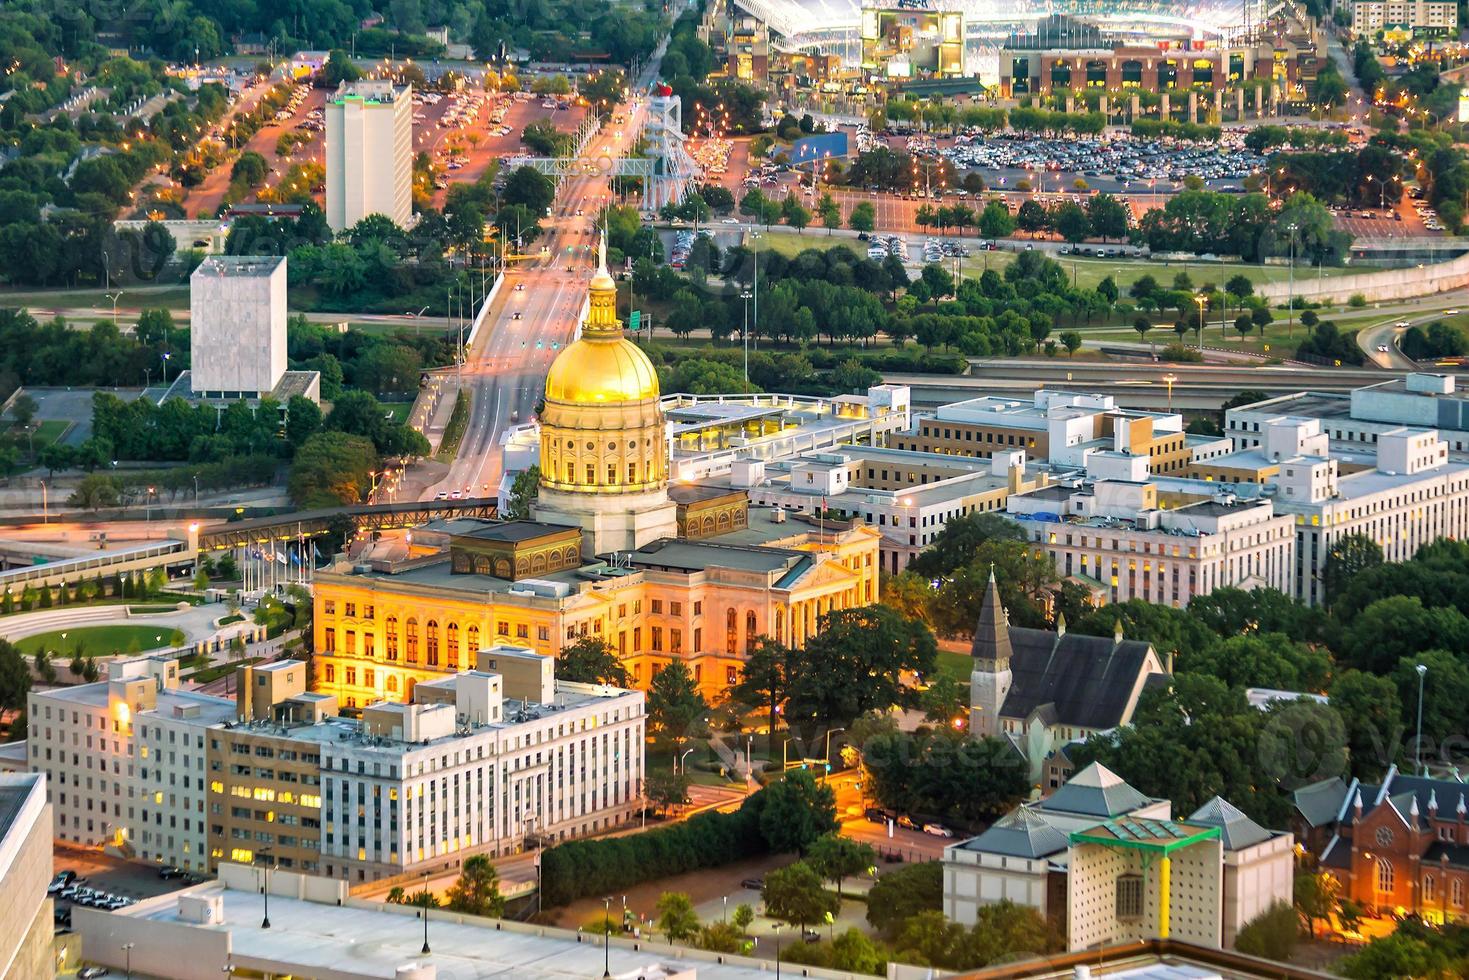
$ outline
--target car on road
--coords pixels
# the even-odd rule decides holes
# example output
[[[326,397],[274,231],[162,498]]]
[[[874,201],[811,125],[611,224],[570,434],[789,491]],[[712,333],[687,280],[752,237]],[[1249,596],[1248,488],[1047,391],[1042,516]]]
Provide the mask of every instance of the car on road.
[[[448,499],[448,493],[444,491],[441,491],[436,494],[435,499],[440,500]]]
[[[460,490],[456,489],[449,492],[449,498],[456,500],[461,498],[462,494]]]
[[[1395,323],[1395,327],[1400,328],[1407,328],[1411,326],[1410,321],[1406,320],[1400,320]]]
[[[899,815],[896,822],[898,826],[908,829],[918,829],[918,826],[910,816],[904,814]]]
[[[1456,315],[1460,313],[1460,310],[1455,308],[1456,309],[1448,309],[1444,310],[1444,315]]]
[[[515,291],[520,292],[524,292],[526,287],[524,283],[518,283],[515,287]]]
[[[512,313],[512,320],[519,320],[523,319],[523,315],[520,311],[516,311]]]
[[[160,869],[158,875],[160,879],[167,880],[184,877],[185,873],[183,870],[175,866],[169,866]]]
[[[1389,349],[1388,345],[1381,344],[1376,347],[1377,352],[1388,353]]]
[[[757,890],[763,890],[764,884],[763,878],[754,877],[743,879],[740,884],[742,888]]]
[[[110,972],[108,968],[101,966],[89,966],[78,971],[76,975],[79,980],[95,980],[98,978],[109,976]]]
[[[924,833],[933,836],[943,838],[952,838],[954,835],[952,831],[938,823],[925,823],[922,829]]]
[[[722,219],[721,223],[727,225],[737,225],[739,220],[732,218],[725,218],[727,219]]]

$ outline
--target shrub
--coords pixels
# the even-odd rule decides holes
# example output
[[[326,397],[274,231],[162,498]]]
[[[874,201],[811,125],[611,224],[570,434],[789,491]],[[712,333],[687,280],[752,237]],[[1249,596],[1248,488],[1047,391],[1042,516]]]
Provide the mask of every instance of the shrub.
[[[1348,300],[1348,305],[1353,308],[1362,308],[1367,306],[1368,302],[1364,294],[1360,293],[1354,293]]]

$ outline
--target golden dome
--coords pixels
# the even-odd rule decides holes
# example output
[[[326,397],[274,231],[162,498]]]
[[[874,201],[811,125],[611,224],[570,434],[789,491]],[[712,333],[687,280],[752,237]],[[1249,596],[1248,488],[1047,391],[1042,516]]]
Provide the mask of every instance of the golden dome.
[[[627,339],[583,338],[569,346],[556,357],[547,376],[545,394],[547,400],[581,405],[600,404],[657,399],[660,393],[658,378],[651,362],[641,349]]]

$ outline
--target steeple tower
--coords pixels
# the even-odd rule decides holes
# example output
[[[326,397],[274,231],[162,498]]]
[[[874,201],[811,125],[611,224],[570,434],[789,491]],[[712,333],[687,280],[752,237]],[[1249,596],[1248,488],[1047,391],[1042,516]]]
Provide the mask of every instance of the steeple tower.
[[[974,633],[971,650],[973,665],[971,676],[970,731],[975,737],[1000,735],[1000,714],[1013,682],[1011,663],[1012,652],[1007,614],[1001,603],[997,584],[992,567],[985,597]]]

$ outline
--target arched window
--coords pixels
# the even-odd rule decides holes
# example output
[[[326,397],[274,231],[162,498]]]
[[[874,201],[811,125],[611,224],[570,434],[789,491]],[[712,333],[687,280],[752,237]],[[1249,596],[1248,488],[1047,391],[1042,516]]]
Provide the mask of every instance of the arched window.
[[[425,665],[433,667],[439,666],[439,629],[436,620],[431,620],[426,623],[425,638]]]
[[[1434,875],[1428,874],[1424,876],[1423,887],[1423,898],[1425,902],[1432,902],[1436,901],[1436,881]]]
[[[391,694],[396,694],[398,690],[398,681],[396,675],[391,674],[390,673],[386,679],[385,686],[386,691]]]
[[[1464,904],[1464,881],[1462,877],[1456,877],[1452,879],[1451,888],[1452,902],[1457,907],[1462,907]]]
[[[1377,874],[1377,891],[1384,895],[1391,895],[1394,889],[1394,871],[1392,863],[1385,858],[1378,861]]]
[[[480,648],[480,633],[478,625],[470,625],[467,629],[467,633],[468,653],[470,657],[476,654]]]
[[[415,618],[409,618],[405,625],[405,658],[408,663],[417,664],[419,660],[418,635],[418,625]]]
[[[774,638],[778,641],[783,642],[784,628],[784,609],[777,608],[775,614],[775,629]]]
[[[393,616],[386,618],[385,627],[385,639],[386,659],[390,661],[398,660],[399,651],[398,618]]]
[[[460,657],[459,640],[459,628],[457,623],[449,622],[446,627],[447,664],[452,669],[457,669]]]
[[[756,614],[753,610],[749,610],[746,615],[745,632],[745,644],[746,652],[749,653],[753,648],[755,643],[757,632],[757,621]]]
[[[728,608],[726,616],[726,650],[727,654],[732,656],[736,653],[737,647],[737,611],[733,608]]]

